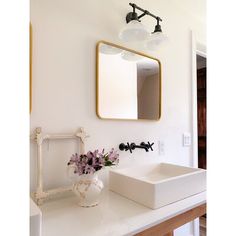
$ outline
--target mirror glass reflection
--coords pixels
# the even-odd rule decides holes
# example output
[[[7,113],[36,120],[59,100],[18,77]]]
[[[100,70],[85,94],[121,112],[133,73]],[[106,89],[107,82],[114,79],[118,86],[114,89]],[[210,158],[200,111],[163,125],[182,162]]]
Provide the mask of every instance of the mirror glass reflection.
[[[126,119],[135,120],[140,119],[157,120],[160,118],[161,102],[161,77],[160,62],[156,59],[131,50],[108,43],[100,42],[97,47],[97,113],[100,118],[109,119]]]

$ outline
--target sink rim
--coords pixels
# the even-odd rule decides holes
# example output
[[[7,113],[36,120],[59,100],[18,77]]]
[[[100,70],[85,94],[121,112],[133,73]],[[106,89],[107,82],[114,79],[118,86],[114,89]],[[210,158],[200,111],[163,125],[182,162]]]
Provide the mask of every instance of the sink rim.
[[[109,174],[112,173],[114,173],[118,175],[127,177],[133,179],[138,180],[138,181],[154,185],[157,184],[158,184],[171,181],[172,180],[184,178],[188,176],[191,176],[205,172],[207,171],[204,169],[192,167],[185,166],[181,165],[177,165],[172,163],[165,162],[161,162],[159,163],[152,163],[138,164],[134,166],[130,167],[124,167],[120,168],[112,169],[109,170]],[[193,172],[182,174],[175,176],[168,177],[165,179],[153,181],[155,180],[141,179],[140,177],[129,175],[129,173],[122,173],[119,171],[125,170],[139,168],[145,166],[157,165],[161,165],[162,164],[166,165],[165,164],[177,167],[190,168],[188,169],[194,170]]]

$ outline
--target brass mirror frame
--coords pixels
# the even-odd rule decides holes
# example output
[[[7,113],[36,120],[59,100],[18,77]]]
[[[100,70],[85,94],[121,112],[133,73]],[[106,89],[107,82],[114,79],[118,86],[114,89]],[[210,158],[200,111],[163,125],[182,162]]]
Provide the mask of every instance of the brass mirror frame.
[[[105,120],[116,120],[135,121],[159,121],[161,117],[162,105],[162,68],[160,60],[158,60],[158,59],[145,54],[119,45],[102,40],[100,42],[99,40],[96,46],[96,113],[98,117],[99,118]],[[115,47],[137,54],[141,56],[148,57],[146,58],[152,59],[158,62],[159,66],[159,98],[158,96],[159,104],[159,117],[156,119],[136,119],[110,118],[106,118],[102,117],[99,113],[99,47],[101,43],[111,46]]]
[[[32,46],[33,42],[32,27],[32,25],[30,21],[29,28],[29,113],[33,112],[32,111],[32,52],[33,48],[32,50],[33,44]]]

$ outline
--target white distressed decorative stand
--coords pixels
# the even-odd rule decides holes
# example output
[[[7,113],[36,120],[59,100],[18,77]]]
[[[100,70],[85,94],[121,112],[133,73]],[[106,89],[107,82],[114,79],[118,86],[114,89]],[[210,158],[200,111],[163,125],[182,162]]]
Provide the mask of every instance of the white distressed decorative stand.
[[[42,133],[42,129],[43,128],[39,127],[35,129],[35,132],[32,138],[33,139],[34,139],[37,144],[37,187],[36,192],[33,193],[33,197],[37,205],[42,205],[44,200],[50,197],[50,196],[65,192],[70,191],[72,190],[72,186],[55,188],[56,189],[44,190],[43,187],[43,178],[42,174],[43,170],[42,161],[42,145],[44,140],[48,140],[53,139],[53,140],[62,139],[79,139],[79,153],[84,155],[85,151],[85,140],[90,136],[83,130],[85,129],[81,127],[75,134],[46,134]]]

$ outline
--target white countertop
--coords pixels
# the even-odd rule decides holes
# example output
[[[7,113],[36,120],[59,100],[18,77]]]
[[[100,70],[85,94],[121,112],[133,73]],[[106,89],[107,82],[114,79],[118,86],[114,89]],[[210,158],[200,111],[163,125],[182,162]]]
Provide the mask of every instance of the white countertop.
[[[166,206],[155,210],[153,210],[125,198],[117,194],[107,190],[105,190],[102,195],[101,203],[98,206],[89,208],[84,208],[77,205],[77,200],[75,196],[71,196],[55,200],[50,200],[46,202],[40,207],[43,215],[42,232],[42,236],[129,236],[142,231],[190,209],[200,205],[206,202],[206,193],[204,192]]]
[[[30,197],[30,236],[41,236],[41,232],[42,224],[41,225],[42,219],[42,213],[38,206],[34,203],[34,202]]]
[[[30,199],[30,217],[32,217],[37,215],[41,215],[42,214],[39,208],[31,198]]]

